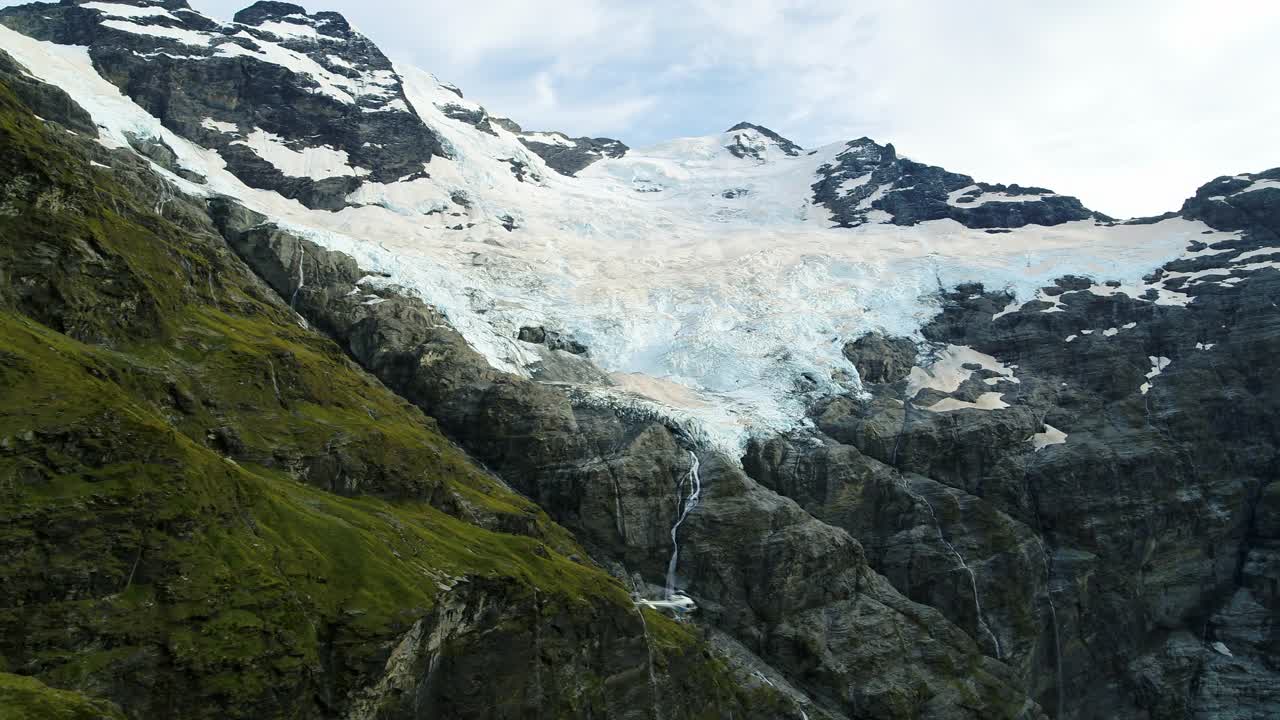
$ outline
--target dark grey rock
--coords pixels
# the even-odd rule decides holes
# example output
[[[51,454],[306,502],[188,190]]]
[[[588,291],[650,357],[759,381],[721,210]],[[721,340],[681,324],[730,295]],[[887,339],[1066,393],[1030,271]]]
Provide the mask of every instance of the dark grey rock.
[[[491,115],[490,120],[491,123],[514,134],[519,134],[523,131],[520,125],[513,120],[508,118],[492,117]]]
[[[864,383],[893,383],[905,378],[916,363],[917,351],[915,343],[908,338],[887,336],[877,333],[869,333],[844,346],[843,354],[855,367]]]
[[[448,105],[438,106],[446,117],[463,122],[491,135],[496,135],[491,123],[491,119],[483,108],[469,108],[459,105]]]
[[[760,134],[786,154],[790,156],[799,156],[803,148],[788,139],[765,127],[745,122],[741,122],[728,129],[725,133],[739,133],[743,131],[750,130]],[[756,160],[762,160],[758,148],[747,142],[743,135],[737,134],[727,147],[730,153],[739,158],[752,158]]]
[[[574,176],[579,171],[604,158],[621,158],[630,149],[620,141],[608,138],[591,138],[585,137],[571,138],[561,133],[532,133],[521,130],[519,126],[510,121],[504,121],[510,124],[522,144],[539,156],[554,170],[566,176]],[[557,136],[562,139],[562,143],[546,142],[530,136],[538,136],[548,134]]]
[[[183,168],[178,164],[176,153],[160,138],[142,137],[133,133],[126,133],[126,137],[131,147],[141,155],[163,168],[185,179],[203,184],[206,180],[203,176]]]
[[[346,196],[363,182],[355,176],[322,180],[287,176],[236,141],[242,137],[210,130],[202,125],[206,118],[235,124],[243,131],[254,128],[280,136],[291,149],[325,146],[348,153],[352,166],[367,169],[369,182],[391,182],[421,170],[434,157],[445,155],[440,142],[411,109],[397,79],[380,94],[368,94],[349,104],[319,91],[315,79],[245,54],[230,56],[218,51],[232,42],[252,50],[259,40],[278,42],[326,67],[327,71],[346,76],[392,70],[392,65],[376,46],[335,13],[306,14],[298,5],[260,1],[237,14],[237,25],[220,26],[193,12],[174,13],[167,17],[135,18],[136,22],[215,34],[209,46],[188,45],[157,36],[132,33],[101,24],[105,16],[74,1],[58,5],[30,5],[0,9],[0,22],[40,40],[87,46],[96,70],[176,134],[220,151],[230,170],[249,186],[273,190],[313,208],[335,210],[346,206]],[[256,27],[267,20],[308,25],[324,38],[318,41],[301,38],[282,39]],[[332,63],[330,56],[339,57],[343,64]],[[172,46],[182,52],[162,52]]]
[[[544,345],[553,350],[560,350],[577,355],[587,354],[589,350],[586,346],[559,332],[548,330],[541,326],[527,327],[520,328],[518,335],[519,340],[535,344]]]
[[[0,49],[0,72],[10,90],[36,115],[46,120],[57,122],[69,129],[93,137],[97,137],[97,129],[89,114],[71,99],[63,89],[37,81],[7,53]]]
[[[970,177],[901,158],[891,144],[882,146],[865,137],[850,142],[834,162],[819,169],[820,180],[812,186],[815,202],[830,209],[838,227],[852,227],[865,223],[871,210],[887,211],[893,224],[912,225],[929,220],[952,219],[971,228],[1005,229],[1031,224],[1050,225],[1102,216],[1088,210],[1075,198],[1055,195],[1032,201],[974,203],[971,198],[962,208],[947,203],[951,193],[976,184],[978,193],[997,192],[1012,195],[1046,195],[1049,191],[1042,188],[979,183]],[[851,180],[862,183],[848,191],[840,188]],[[974,198],[974,190],[959,197]]]

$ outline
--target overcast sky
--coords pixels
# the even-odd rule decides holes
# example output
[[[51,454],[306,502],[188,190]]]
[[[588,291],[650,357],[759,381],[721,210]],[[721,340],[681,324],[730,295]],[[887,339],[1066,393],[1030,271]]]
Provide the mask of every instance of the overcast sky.
[[[408,61],[460,86],[469,97],[529,128],[616,137],[637,148],[677,136],[716,133],[743,119],[765,125],[808,147],[866,136],[896,144],[901,154],[988,181],[1042,185],[1080,197],[1092,208],[1120,217],[1174,210],[1197,186],[1216,176],[1280,166],[1280,0],[648,0],[481,0],[312,0],[308,10],[338,10],[394,59]],[[194,8],[226,20],[249,0],[190,0]]]

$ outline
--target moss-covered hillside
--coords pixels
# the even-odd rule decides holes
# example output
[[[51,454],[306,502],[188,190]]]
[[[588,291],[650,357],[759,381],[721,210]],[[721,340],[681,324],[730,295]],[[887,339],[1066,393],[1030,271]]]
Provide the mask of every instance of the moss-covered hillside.
[[[638,614],[622,585],[586,561],[570,536],[534,506],[474,465],[421,413],[355,367],[332,342],[313,331],[238,261],[211,227],[200,203],[173,195],[148,164],[32,115],[7,83],[0,83],[0,672],[0,717],[118,717],[108,701],[135,718],[489,717],[626,716],[610,708],[655,708],[660,698],[673,715],[696,715],[747,702],[693,636],[655,613]]]

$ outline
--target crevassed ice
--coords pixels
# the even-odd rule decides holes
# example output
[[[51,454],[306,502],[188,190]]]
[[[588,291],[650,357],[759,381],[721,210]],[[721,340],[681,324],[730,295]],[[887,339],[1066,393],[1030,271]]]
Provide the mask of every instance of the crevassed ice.
[[[857,373],[840,352],[844,343],[871,329],[912,336],[935,313],[937,288],[975,279],[1030,299],[1039,287],[1068,272],[1123,281],[1122,291],[1142,289],[1141,275],[1179,254],[1206,226],[1176,218],[1152,225],[1096,227],[1090,222],[1023,228],[996,236],[946,220],[905,227],[871,224],[852,229],[833,229],[830,213],[810,201],[816,169],[846,149],[837,144],[795,157],[771,153],[765,163],[735,158],[723,149],[734,134],[682,139],[597,162],[570,179],[556,174],[505,129],[491,135],[445,117],[437,105],[456,104],[459,97],[425,71],[398,67],[411,106],[439,136],[453,159],[432,158],[427,179],[385,184],[366,183],[356,192],[363,205],[336,212],[313,211],[273,193],[247,187],[227,171],[219,154],[176,137],[96,74],[84,49],[58,47],[0,28],[0,44],[36,75],[67,90],[104,127],[103,143],[121,147],[126,131],[160,136],[177,153],[180,164],[209,178],[205,187],[165,174],[188,193],[226,193],[326,247],[351,254],[366,270],[389,275],[376,281],[410,288],[445,313],[452,324],[497,368],[519,373],[537,356],[515,338],[520,325],[538,324],[573,334],[608,372],[653,378],[658,384],[629,381],[626,390],[643,395],[647,388],[664,388],[653,401],[703,425],[710,443],[737,456],[749,433],[802,426],[808,393],[858,389]],[[540,182],[518,182],[509,168],[513,158],[539,171]],[[637,193],[637,177],[662,185],[661,193]],[[724,189],[752,187],[750,199],[723,197]],[[519,218],[520,230],[508,232],[502,227],[504,216]],[[450,200],[457,192],[467,195],[469,208]],[[270,154],[280,150],[268,141],[258,147]]]

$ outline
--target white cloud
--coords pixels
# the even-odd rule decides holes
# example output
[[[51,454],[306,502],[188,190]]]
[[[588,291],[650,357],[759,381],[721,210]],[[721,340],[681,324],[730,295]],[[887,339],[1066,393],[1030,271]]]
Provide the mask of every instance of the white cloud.
[[[558,130],[580,126],[582,118],[590,118],[591,134],[604,134],[623,135],[637,122],[642,115],[652,110],[659,102],[656,96],[638,96],[605,97],[599,100],[589,98],[565,103],[561,101],[555,87],[556,74],[550,71],[541,71],[534,76],[528,98],[523,93],[507,97],[508,102],[493,107],[520,106],[524,109],[516,116],[519,123],[527,129]]]
[[[535,97],[537,106],[542,109],[548,109],[555,108],[557,104],[555,92],[553,87],[550,73],[546,71],[542,71],[535,75],[533,83],[533,93]]]

